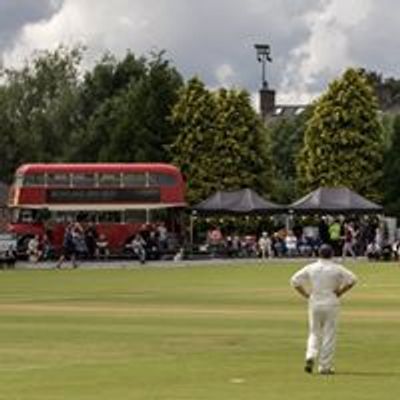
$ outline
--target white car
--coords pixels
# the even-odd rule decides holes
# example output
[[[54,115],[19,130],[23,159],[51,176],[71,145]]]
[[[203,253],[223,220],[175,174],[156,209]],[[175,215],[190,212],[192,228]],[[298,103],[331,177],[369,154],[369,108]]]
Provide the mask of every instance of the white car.
[[[0,233],[0,263],[5,264],[9,266],[13,266],[16,260],[17,240],[15,236],[11,234],[7,233]]]

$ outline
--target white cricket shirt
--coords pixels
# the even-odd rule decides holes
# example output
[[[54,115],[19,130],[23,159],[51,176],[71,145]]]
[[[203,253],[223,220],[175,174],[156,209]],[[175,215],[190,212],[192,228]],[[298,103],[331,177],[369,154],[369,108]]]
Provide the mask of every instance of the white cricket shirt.
[[[329,260],[319,259],[318,261],[306,266],[294,274],[291,279],[291,286],[310,286],[310,296],[309,301],[311,305],[339,305],[339,300],[335,293],[336,290],[345,285],[354,283],[358,280],[353,273],[342,266]]]

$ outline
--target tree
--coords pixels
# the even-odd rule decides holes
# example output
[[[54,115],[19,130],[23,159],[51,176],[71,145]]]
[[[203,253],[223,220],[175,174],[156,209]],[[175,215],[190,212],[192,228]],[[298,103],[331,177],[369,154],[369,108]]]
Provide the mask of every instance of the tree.
[[[270,141],[273,171],[273,190],[271,194],[272,199],[279,203],[287,204],[293,202],[298,196],[296,182],[296,164],[303,140],[305,128],[305,124],[311,112],[311,107],[309,107],[299,115],[292,117],[284,118],[280,118],[269,123]]]
[[[190,203],[198,202],[217,190],[237,189],[246,187],[250,187],[262,192],[268,184],[269,161],[265,142],[267,138],[265,127],[251,106],[249,95],[243,91],[221,89],[214,93],[210,92],[198,78],[194,78],[189,81],[180,94],[179,100],[173,109],[172,121],[178,132],[178,137],[171,147],[172,158],[174,163],[180,167],[187,179],[187,197]]]
[[[372,89],[368,83],[364,73],[360,70],[348,69],[339,80],[333,81],[324,95],[316,102],[311,116],[306,125],[303,147],[300,154],[298,166],[298,182],[305,192],[321,186],[346,186],[372,199],[379,200],[381,194],[379,189],[382,177],[383,141],[382,125],[379,120],[377,102]]]
[[[182,79],[179,73],[171,65],[169,61],[163,58],[163,53],[154,54],[150,60],[143,58],[136,59],[133,54],[128,53],[122,61],[118,62],[108,56],[98,65],[94,68],[93,72],[86,75],[83,86],[81,104],[82,128],[78,135],[79,146],[71,158],[78,160],[127,161],[166,161],[168,157],[167,146],[175,139],[175,133],[168,119],[173,105],[177,99],[177,93],[182,83]]]
[[[385,211],[389,214],[400,218],[400,115],[397,115],[394,119],[393,124],[391,142],[385,153],[384,162],[384,177],[383,181],[384,193],[384,203]]]
[[[385,78],[380,74],[374,71],[365,71],[369,83],[371,84],[373,88],[378,100],[379,108],[383,111],[394,109],[398,109],[400,105],[400,80],[393,78],[394,77]]]
[[[22,69],[8,69],[3,71],[4,82],[0,92],[1,109],[0,114],[2,137],[2,147],[0,151],[0,157],[6,160],[6,167],[1,169],[1,179],[9,180],[13,171],[18,164],[26,162],[62,160],[69,145],[71,134],[76,128],[75,111],[77,107],[78,91],[78,76],[77,69],[80,62],[82,49],[78,48],[70,49],[60,47],[53,52],[46,51],[37,53],[31,61],[26,63]]]

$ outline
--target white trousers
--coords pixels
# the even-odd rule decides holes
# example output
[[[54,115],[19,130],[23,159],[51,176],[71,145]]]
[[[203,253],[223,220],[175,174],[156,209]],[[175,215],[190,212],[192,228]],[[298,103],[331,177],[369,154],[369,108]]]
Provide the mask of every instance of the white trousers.
[[[338,312],[339,310],[338,305],[315,305],[309,304],[309,334],[307,344],[306,359],[312,359],[316,360],[318,357],[319,369],[325,370],[333,367],[334,356],[336,340],[336,331]]]

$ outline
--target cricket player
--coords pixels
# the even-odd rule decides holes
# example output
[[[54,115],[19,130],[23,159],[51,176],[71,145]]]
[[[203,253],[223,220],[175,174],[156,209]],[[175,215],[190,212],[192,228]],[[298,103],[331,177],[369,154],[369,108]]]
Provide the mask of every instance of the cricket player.
[[[308,299],[309,309],[309,333],[306,354],[305,372],[312,373],[314,365],[318,358],[319,369],[320,374],[334,374],[333,360],[334,356],[336,337],[336,327],[339,308],[339,298],[356,284],[357,280],[356,276],[351,272],[342,266],[332,262],[333,250],[330,245],[324,244],[319,248],[319,260],[306,266],[292,276],[291,281],[291,285],[304,297]]]

